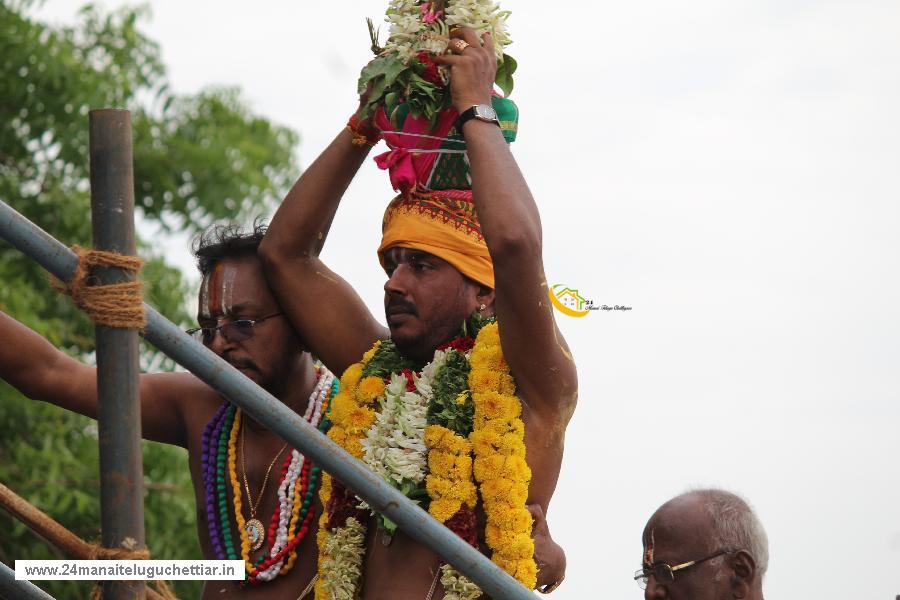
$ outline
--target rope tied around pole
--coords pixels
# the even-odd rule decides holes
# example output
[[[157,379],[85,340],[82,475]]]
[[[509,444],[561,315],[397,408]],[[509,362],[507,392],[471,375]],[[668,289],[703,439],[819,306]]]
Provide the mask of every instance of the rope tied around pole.
[[[88,542],[90,549],[87,560],[150,560],[150,553],[148,549],[132,549],[136,542],[128,537],[120,548],[108,548],[103,546],[98,542]]]
[[[67,284],[53,283],[58,292],[71,296],[74,305],[87,314],[95,324],[107,327],[129,329],[143,331],[146,325],[142,293],[142,284],[140,280],[98,286],[95,276],[90,272],[93,267],[105,267],[118,268],[136,273],[140,270],[143,261],[137,257],[82,247],[76,245],[71,247],[79,259],[75,273]]]
[[[87,543],[90,549],[86,560],[149,560],[151,556],[148,549],[133,549],[136,541],[127,537],[120,548],[111,548],[103,547],[99,542],[91,542]],[[152,600],[178,600],[165,581],[161,580],[151,580],[146,583],[156,586],[156,591],[147,588],[147,597]],[[102,585],[99,581],[94,587],[90,596],[90,600],[103,600],[103,594]]]
[[[0,507],[53,545],[74,558],[82,560],[150,560],[150,553],[148,549],[135,549],[136,541],[126,539],[121,548],[107,548],[96,542],[86,542],[67,529],[58,522],[4,485],[0,482]],[[153,583],[158,590],[147,588],[147,600],[178,600],[165,581],[155,580],[147,583]],[[102,599],[102,590],[99,582],[94,588],[90,599],[97,600]]]

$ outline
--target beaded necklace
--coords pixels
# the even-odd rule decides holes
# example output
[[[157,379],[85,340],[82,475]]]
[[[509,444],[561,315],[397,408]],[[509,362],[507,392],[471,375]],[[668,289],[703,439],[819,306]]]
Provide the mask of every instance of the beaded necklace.
[[[243,412],[225,401],[206,426],[202,435],[202,463],[206,500],[207,522],[213,551],[219,560],[244,560],[247,574],[247,582],[254,584],[269,581],[288,572],[296,562],[298,546],[307,533],[315,511],[313,504],[320,477],[320,470],[295,449],[290,452],[282,466],[278,494],[279,503],[270,520],[266,538],[269,542],[268,551],[255,563],[250,559],[251,545],[242,512],[242,492],[235,468],[237,439]],[[326,369],[317,362],[316,367],[318,381],[309,399],[304,418],[324,433],[330,425],[327,413],[331,400],[337,392],[340,382]],[[235,520],[240,541],[240,553],[235,547],[228,510],[227,485],[230,481],[232,488]]]

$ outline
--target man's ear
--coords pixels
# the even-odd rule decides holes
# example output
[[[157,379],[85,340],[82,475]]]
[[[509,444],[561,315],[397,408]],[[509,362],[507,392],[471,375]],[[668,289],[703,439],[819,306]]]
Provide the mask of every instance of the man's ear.
[[[479,311],[485,316],[495,315],[493,305],[495,297],[495,293],[492,288],[479,284],[476,296],[476,300],[479,307],[483,304],[487,308],[483,311]]]
[[[756,575],[756,566],[755,561],[750,554],[742,550],[732,557],[729,562],[732,571],[731,580],[732,594],[734,598],[746,598],[750,595]]]

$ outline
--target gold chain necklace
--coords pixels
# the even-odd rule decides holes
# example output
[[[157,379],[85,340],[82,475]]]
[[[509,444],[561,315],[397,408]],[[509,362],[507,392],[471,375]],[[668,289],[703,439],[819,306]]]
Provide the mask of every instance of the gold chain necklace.
[[[265,540],[266,532],[265,528],[262,522],[256,518],[256,512],[262,500],[272,468],[279,457],[287,447],[287,443],[284,444],[272,460],[269,465],[266,471],[263,483],[255,503],[254,502],[250,491],[247,474],[247,470],[245,461],[244,426],[242,421],[240,430],[241,442],[241,460],[243,481],[248,500],[248,504],[250,511],[250,519],[245,522],[245,531],[247,532],[251,547],[251,551],[256,551],[262,546]]]

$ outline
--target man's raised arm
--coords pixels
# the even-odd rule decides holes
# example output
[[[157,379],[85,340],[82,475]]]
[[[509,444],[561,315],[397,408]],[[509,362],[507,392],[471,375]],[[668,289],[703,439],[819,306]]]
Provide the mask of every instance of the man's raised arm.
[[[574,361],[556,325],[548,298],[548,289],[543,267],[541,222],[536,204],[497,124],[470,118],[463,127],[471,171],[473,198],[495,271],[495,310],[498,320],[503,350],[528,413],[529,426],[536,426],[542,433],[542,441],[546,447],[557,447],[558,452],[529,453],[529,461],[535,474],[530,494],[545,507],[555,486],[559,466],[544,469],[543,460],[558,461],[561,457],[564,429],[574,409],[577,396],[577,377]],[[460,53],[438,57],[436,61],[451,67],[451,89],[454,107],[461,113],[474,105],[485,104],[489,106],[496,72],[496,59],[490,33],[479,39],[471,29],[463,28],[460,34],[467,44]]]
[[[345,128],[292,187],[275,216],[258,251],[266,270],[267,278],[278,300],[301,337],[312,352],[334,373],[342,373],[345,368],[359,359],[375,340],[389,337],[387,330],[379,324],[350,285],[326,267],[319,255],[343,194],[371,147],[353,144],[354,135]]]
[[[0,346],[0,377],[29,398],[47,402],[86,416],[96,419],[98,411],[97,376],[95,368],[83,364],[63,353],[35,332],[4,313],[0,311],[0,336],[4,341]],[[189,392],[205,388],[203,383],[187,373],[166,373],[140,376],[141,413],[143,436],[148,439],[185,447],[186,443],[180,400],[190,396]]]

